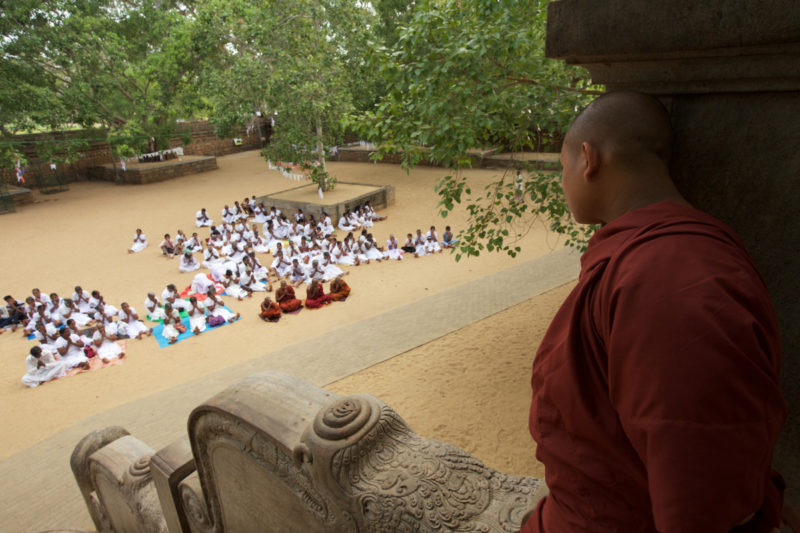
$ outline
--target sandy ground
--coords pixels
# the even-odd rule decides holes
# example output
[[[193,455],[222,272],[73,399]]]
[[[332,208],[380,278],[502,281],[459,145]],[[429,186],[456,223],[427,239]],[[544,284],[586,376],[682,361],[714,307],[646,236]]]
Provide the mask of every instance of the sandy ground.
[[[538,223],[522,241],[523,252],[516,260],[496,253],[456,263],[450,254],[356,267],[347,279],[354,291],[346,303],[284,317],[278,324],[266,324],[257,318],[258,298],[239,302],[225,297],[226,303],[244,317],[239,322],[160,350],[154,339],[129,340],[126,363],[60,380],[29,390],[18,381],[24,372],[24,359],[33,341],[24,340],[19,332],[0,335],[0,417],[4,430],[0,436],[0,460],[7,457],[88,416],[267,353],[307,337],[320,334],[497,271],[554,250],[560,243]],[[129,301],[142,315],[146,291],[160,292],[167,283],[188,286],[193,274],[178,273],[177,260],[162,259],[156,245],[163,234],[180,228],[191,235],[195,211],[204,206],[217,220],[223,204],[248,196],[274,193],[297,185],[269,169],[256,151],[218,158],[219,170],[149,185],[125,186],[93,182],[72,184],[69,191],[51,196],[35,195],[37,202],[0,218],[5,253],[0,258],[4,292],[23,300],[33,287],[68,297],[77,283],[87,290],[99,289],[111,304]],[[520,446],[526,446],[528,379],[535,338],[505,343],[498,325],[520,319],[523,333],[542,332],[555,308],[527,309],[522,306],[498,324],[493,317],[474,326],[480,328],[471,342],[460,332],[420,348],[422,355],[412,352],[336,384],[337,392],[356,390],[372,393],[396,408],[422,435],[451,441],[475,453],[492,466],[517,473],[537,474],[531,447],[522,454],[509,452],[494,455],[499,442],[512,438],[505,429],[484,435],[475,431],[497,414],[487,407],[489,400],[505,402],[512,389],[520,408],[506,409],[512,418],[504,428],[514,428]],[[396,204],[380,212],[390,218],[372,229],[380,243],[391,233],[399,235],[436,224],[441,234],[445,222],[458,231],[466,219],[465,211],[454,212],[444,221],[438,216],[433,186],[446,171],[436,168],[421,168],[406,174],[399,166],[333,162],[328,169],[341,181],[381,185],[389,183],[396,187]],[[151,247],[138,254],[127,254],[136,227],[147,233]],[[515,344],[516,348],[503,347],[503,353],[517,353],[517,361],[493,364],[485,353],[497,351],[499,344]],[[474,191],[498,176],[496,170],[468,171]],[[474,409],[458,425],[449,425],[448,407],[468,404]],[[486,380],[486,364],[496,371],[497,379]],[[554,306],[564,297],[556,291],[552,297]],[[419,385],[426,393],[409,394]],[[512,386],[500,376],[514,379]]]
[[[397,410],[415,432],[426,437],[449,442],[464,449],[499,471],[542,478],[544,474],[543,465],[535,459],[535,444],[528,431],[528,417],[531,394],[530,380],[533,355],[552,318],[575,283],[569,283],[426,344],[325,387],[338,394],[369,393]]]

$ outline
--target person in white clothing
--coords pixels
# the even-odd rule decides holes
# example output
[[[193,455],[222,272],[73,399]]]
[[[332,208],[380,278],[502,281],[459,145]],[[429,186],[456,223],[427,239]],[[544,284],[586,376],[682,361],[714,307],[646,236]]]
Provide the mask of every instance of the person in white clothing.
[[[91,307],[90,302],[91,295],[87,291],[83,290],[80,286],[76,286],[73,291],[75,291],[72,296],[72,301],[77,307],[80,312],[87,314],[93,312],[93,308]]]
[[[429,231],[426,234],[426,248],[429,253],[438,253],[442,251],[442,249],[438,239],[438,235],[436,231],[435,226],[431,226]]]
[[[131,307],[125,302],[123,302],[118,316],[119,320],[118,332],[131,338],[141,339],[142,335],[145,334],[149,337],[153,331],[149,328],[141,321],[135,309]]]
[[[79,311],[71,299],[63,299],[59,308],[58,313],[63,323],[71,319],[75,320],[76,324],[81,327],[88,325],[88,324],[94,320],[88,315]]]
[[[153,292],[148,292],[146,299],[144,303],[147,313],[149,320],[154,321],[159,321],[164,319],[165,317],[164,311],[161,307],[161,302]]]
[[[190,294],[206,294],[208,290],[214,288],[214,283],[206,274],[198,273],[194,278],[191,284],[190,289]]]
[[[199,270],[200,265],[195,259],[192,253],[187,251],[181,257],[179,265],[179,271],[185,273],[191,272],[192,271]]]
[[[56,360],[52,351],[43,349],[41,346],[33,346],[29,354],[26,358],[26,365],[27,373],[23,376],[21,380],[24,385],[31,388],[36,387],[40,384],[50,380],[62,377],[66,374],[67,366],[65,362]]]
[[[184,242],[183,248],[184,252],[202,252],[202,244],[201,240],[196,232],[193,232],[191,237]]]
[[[196,227],[208,227],[213,225],[213,221],[209,218],[205,208],[200,209],[202,210],[196,212]]]
[[[192,296],[189,300],[191,306],[189,311],[190,328],[196,336],[197,335],[206,330],[206,323],[205,308],[199,304],[196,297]]]
[[[98,357],[105,363],[109,363],[111,359],[120,358],[124,357],[124,353],[121,346],[116,342],[118,338],[115,333],[106,330],[102,323],[98,323],[92,338],[92,342],[96,349]]]
[[[178,310],[173,308],[171,304],[165,303],[164,311],[165,313],[165,317],[161,334],[167,340],[169,344],[175,343],[180,333],[177,327],[178,325],[182,325],[180,314]]]
[[[236,298],[240,301],[251,294],[239,286],[239,278],[235,275],[233,271],[229,269],[230,270],[226,270],[224,278],[220,282],[225,288],[225,294]]]
[[[235,314],[224,307],[224,302],[213,290],[209,290],[204,305],[210,316],[219,316],[229,323],[239,318],[241,314],[237,313]]]
[[[141,229],[136,229],[136,233],[134,237],[133,243],[131,247],[128,251],[128,253],[136,253],[141,251],[148,246],[148,242],[145,234],[143,234]]]
[[[174,284],[168,284],[162,292],[161,298],[164,304],[169,303],[175,308],[181,310],[188,310],[189,305],[186,301],[181,298]]]
[[[116,316],[119,310],[114,306],[105,302],[104,298],[98,290],[93,290],[89,302],[90,307],[93,309],[97,309],[100,305],[104,306],[104,313],[109,316]]]
[[[61,361],[63,361],[68,369],[79,367],[85,369],[89,370],[89,362],[83,350],[84,344],[77,335],[72,334],[68,328],[64,328],[60,330],[59,337],[55,342],[55,346],[60,357]]]
[[[45,348],[55,350],[55,344],[59,337],[58,329],[50,323],[38,322],[35,326],[34,338]]]
[[[427,240],[421,233],[421,229],[417,229],[413,239],[413,245],[415,248],[415,256],[418,257],[423,256],[428,254]]]
[[[350,219],[350,211],[346,210],[340,218],[338,222],[338,228],[343,231],[353,231],[357,229],[357,225],[353,224]]]
[[[387,239],[386,249],[383,256],[387,259],[398,260],[403,260],[403,250],[399,248],[399,244],[394,235],[390,234],[388,241]]]

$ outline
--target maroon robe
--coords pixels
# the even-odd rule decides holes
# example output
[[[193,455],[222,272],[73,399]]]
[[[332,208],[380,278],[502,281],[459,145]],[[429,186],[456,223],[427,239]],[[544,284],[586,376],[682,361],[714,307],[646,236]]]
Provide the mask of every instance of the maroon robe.
[[[730,228],[702,212],[670,202],[662,202],[629,212],[597,231],[582,258],[579,282],[554,318],[533,363],[530,431],[537,443],[536,457],[544,464],[549,493],[526,523],[522,532],[570,533],[575,532],[724,532],[753,512],[762,510],[743,531],[767,531],[776,523],[783,495],[771,478],[772,449],[787,413],[778,383],[779,339],[774,312],[765,287],[745,249]]]

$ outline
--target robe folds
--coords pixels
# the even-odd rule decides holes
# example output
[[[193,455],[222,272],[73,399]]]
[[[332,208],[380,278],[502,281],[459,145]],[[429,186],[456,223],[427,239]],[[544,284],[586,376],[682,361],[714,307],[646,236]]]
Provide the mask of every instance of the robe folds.
[[[346,299],[350,293],[351,289],[347,283],[340,279],[338,283],[334,282],[331,285],[331,290],[330,297],[332,301],[338,301]]]
[[[297,299],[293,287],[287,286],[282,289],[279,288],[276,292],[276,299],[278,302],[279,306],[283,312],[288,313],[298,310],[302,305],[301,300]]]
[[[602,532],[726,532],[758,509],[756,517],[738,531],[763,532],[775,525],[783,498],[780,479],[771,470],[772,450],[787,414],[778,383],[780,350],[776,319],[766,288],[738,237],[728,226],[695,209],[670,202],[661,202],[629,212],[598,230],[582,257],[579,281],[554,318],[534,359],[529,427],[537,446],[536,456],[545,466],[545,478],[550,491],[523,526],[523,533]]]
[[[261,307],[261,311],[259,316],[264,319],[270,321],[275,322],[279,320],[281,316],[282,312],[281,307],[275,302],[271,302],[267,308],[262,302]]]
[[[323,305],[331,302],[331,296],[324,294],[324,291],[321,285],[317,285],[316,288],[309,287],[307,291],[307,297],[305,303],[306,308],[314,309],[322,307]]]

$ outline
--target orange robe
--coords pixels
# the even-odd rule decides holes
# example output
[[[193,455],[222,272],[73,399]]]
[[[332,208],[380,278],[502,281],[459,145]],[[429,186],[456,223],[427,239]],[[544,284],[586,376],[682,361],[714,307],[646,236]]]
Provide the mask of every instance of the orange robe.
[[[315,288],[310,286],[307,292],[307,298],[305,303],[306,307],[313,309],[323,307],[321,306],[331,301],[331,296],[325,294],[322,285],[318,285]]]
[[[265,306],[262,302],[261,306],[261,310],[260,317],[267,320],[272,321],[277,321],[280,319],[282,312],[281,308],[278,303],[274,302],[270,302],[269,306],[265,307]]]
[[[342,280],[339,280],[335,293],[332,289],[330,296],[333,301],[337,301],[344,300],[350,293],[350,288],[348,284]]]
[[[292,287],[287,285],[283,290],[279,288],[276,293],[276,299],[281,310],[285,313],[289,313],[297,310],[302,306],[302,302],[295,297],[295,293]]]

